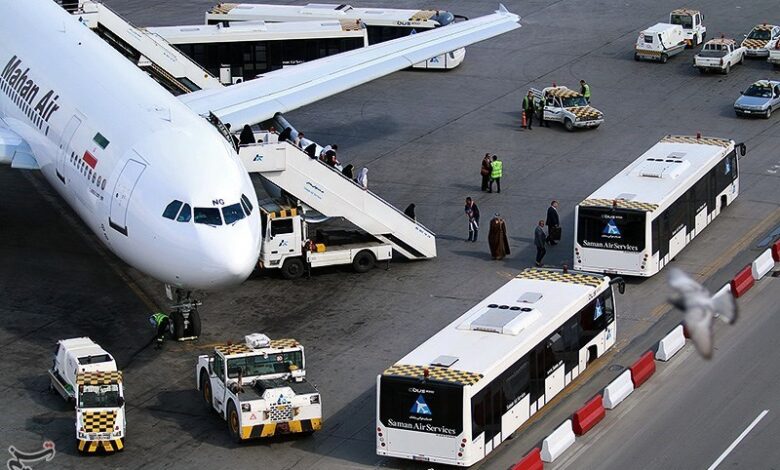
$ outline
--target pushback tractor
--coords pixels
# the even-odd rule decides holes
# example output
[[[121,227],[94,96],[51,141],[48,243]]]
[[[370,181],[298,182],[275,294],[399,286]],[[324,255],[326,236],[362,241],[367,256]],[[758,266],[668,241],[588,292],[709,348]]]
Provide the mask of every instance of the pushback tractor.
[[[211,355],[199,355],[196,371],[197,386],[209,408],[214,410],[227,421],[229,434],[236,442],[285,434],[310,434],[322,427],[322,412],[319,392],[315,386],[306,380],[304,347],[294,339],[270,339],[265,335],[256,333],[245,336],[245,343],[217,345]]]

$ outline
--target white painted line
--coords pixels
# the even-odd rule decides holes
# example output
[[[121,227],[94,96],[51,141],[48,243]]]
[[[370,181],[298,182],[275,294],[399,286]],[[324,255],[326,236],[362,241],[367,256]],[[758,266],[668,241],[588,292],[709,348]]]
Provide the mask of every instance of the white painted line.
[[[737,438],[724,452],[707,470],[715,470],[718,466],[733,450],[761,420],[767,414],[769,410],[763,410],[753,421]]]

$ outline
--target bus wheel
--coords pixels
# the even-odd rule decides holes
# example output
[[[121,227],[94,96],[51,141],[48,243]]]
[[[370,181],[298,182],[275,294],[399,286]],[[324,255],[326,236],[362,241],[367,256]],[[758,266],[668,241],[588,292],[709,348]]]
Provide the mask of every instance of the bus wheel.
[[[566,118],[564,122],[564,126],[566,130],[570,132],[574,130],[573,120]]]
[[[372,252],[366,250],[358,252],[353,261],[352,265],[355,272],[359,273],[363,273],[367,272],[373,268],[375,264],[375,258]]]
[[[289,258],[284,261],[282,268],[282,276],[286,279],[291,280],[299,278],[303,275],[304,271],[304,266],[303,261],[299,258]]]
[[[242,442],[240,430],[240,426],[239,417],[234,402],[230,401],[228,407],[228,415],[227,420],[228,426],[228,430],[231,437],[237,444]]]

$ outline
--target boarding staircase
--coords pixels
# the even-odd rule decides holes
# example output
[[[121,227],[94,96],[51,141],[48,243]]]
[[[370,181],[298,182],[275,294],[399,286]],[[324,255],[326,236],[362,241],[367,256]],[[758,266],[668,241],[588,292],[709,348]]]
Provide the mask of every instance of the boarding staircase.
[[[436,256],[436,241],[434,233],[370,191],[363,188],[336,169],[327,165],[316,158],[311,158],[302,150],[286,141],[276,141],[274,132],[258,134],[258,143],[239,147],[239,156],[248,172],[259,174],[307,206],[327,217],[341,217],[383,242],[390,243],[397,252],[408,259],[428,259]]]
[[[102,38],[171,92],[177,95],[204,89],[219,88],[223,86],[218,79],[190,59],[157,34],[142,28],[136,28],[111,10],[102,3],[86,0],[79,0],[78,8],[66,8],[84,24],[94,30]]]

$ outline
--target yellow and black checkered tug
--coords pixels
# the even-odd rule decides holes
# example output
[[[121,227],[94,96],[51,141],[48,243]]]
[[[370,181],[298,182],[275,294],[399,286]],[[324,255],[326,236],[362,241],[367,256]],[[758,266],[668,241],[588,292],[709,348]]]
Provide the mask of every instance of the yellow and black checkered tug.
[[[322,417],[320,395],[316,387],[305,379],[305,359],[303,346],[294,339],[280,339],[272,340],[261,334],[246,335],[244,343],[216,345],[211,356],[200,355],[196,369],[198,388],[208,406],[216,409],[227,422],[229,434],[238,442],[251,439],[291,433],[309,433],[319,430],[322,425]]]
[[[567,130],[572,130],[576,128],[596,128],[604,121],[604,113],[589,105],[582,94],[566,87],[554,85],[540,90],[534,88],[530,89],[534,95],[537,106],[543,114],[546,121],[558,122],[563,123]]]
[[[105,372],[88,372],[80,373],[77,377],[77,406],[76,410],[77,448],[79,452],[94,453],[99,451],[110,452],[123,450],[126,427],[125,412],[122,379],[122,373],[118,371],[107,371]]]

